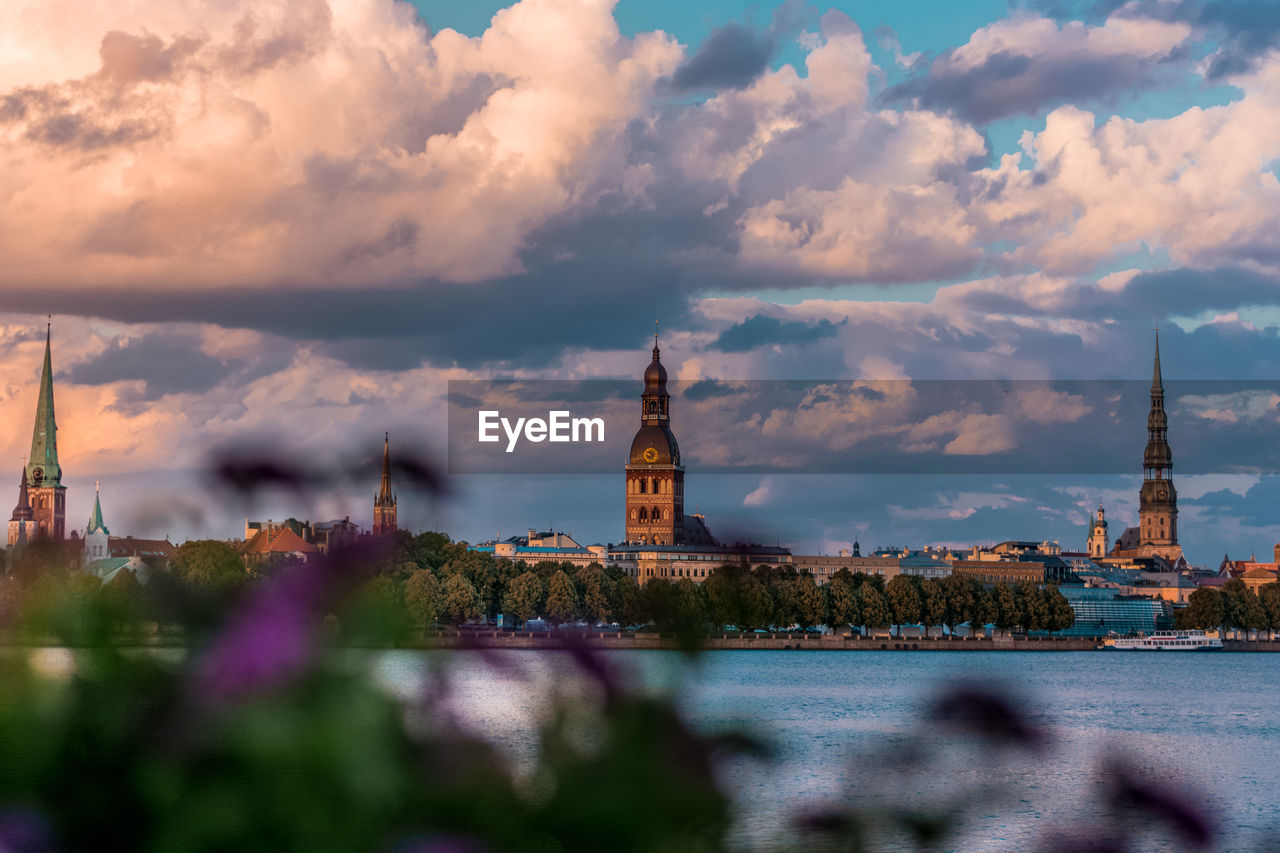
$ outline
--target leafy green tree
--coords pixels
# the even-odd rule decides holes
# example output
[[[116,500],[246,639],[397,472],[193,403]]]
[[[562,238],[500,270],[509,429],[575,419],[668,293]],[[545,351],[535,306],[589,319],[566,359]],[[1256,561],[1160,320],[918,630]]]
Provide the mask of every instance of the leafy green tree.
[[[904,575],[897,575],[887,584],[886,591],[892,616],[892,623],[901,629],[902,625],[920,623],[922,607],[920,595],[916,585],[911,577]]]
[[[461,573],[452,573],[446,579],[443,586],[441,604],[441,615],[444,621],[456,626],[480,616],[478,597],[473,586]]]
[[[743,581],[741,597],[742,609],[740,616],[746,627],[751,629],[767,627],[777,622],[773,610],[773,601],[764,583],[753,574],[748,574]]]
[[[828,590],[830,602],[830,620],[833,627],[837,626],[844,627],[862,624],[859,598],[853,575],[845,568],[841,568],[828,583]]]
[[[436,622],[440,613],[442,592],[435,575],[431,570],[423,568],[414,571],[405,582],[404,587],[405,604],[410,618],[419,628],[424,628]]]
[[[1019,621],[1025,631],[1041,630],[1046,627],[1047,615],[1044,598],[1038,585],[1029,581],[1021,581],[1014,587],[1015,599],[1017,600],[1020,617]]]
[[[442,533],[434,532],[424,532],[413,538],[409,548],[412,558],[419,568],[435,571],[442,568],[447,558],[446,553],[446,547],[451,544],[448,536]]]
[[[610,608],[616,615],[619,621],[625,626],[646,624],[650,621],[651,617],[647,609],[644,597],[636,580],[629,576],[625,575],[614,580],[612,584],[612,596]]]
[[[1190,594],[1186,607],[1177,613],[1177,625],[1181,628],[1218,629],[1226,623],[1225,605],[1221,591],[1212,587],[1201,587]]]
[[[1257,616],[1251,605],[1250,599],[1255,597],[1241,578],[1234,578],[1223,585],[1221,590],[1224,615],[1224,624],[1233,629],[1248,631],[1248,627]]]
[[[941,621],[947,628],[949,633],[954,634],[956,626],[968,620],[972,611],[973,601],[972,579],[961,575],[953,574],[948,576],[941,581],[944,599],[944,614]]]
[[[601,565],[593,562],[579,570],[577,580],[581,587],[582,610],[587,619],[595,624],[607,621],[611,615],[608,591],[609,581]]]
[[[988,590],[985,585],[973,578],[969,578],[970,595],[969,606],[965,619],[969,626],[970,635],[974,636],[985,632],[985,626],[993,622],[995,618],[995,603],[992,591]]]
[[[926,578],[921,583],[921,620],[924,626],[925,636],[929,637],[929,631],[932,626],[943,624],[948,616],[946,589],[940,580],[933,578]]]
[[[577,618],[580,612],[580,605],[575,587],[569,576],[562,570],[558,570],[551,578],[549,583],[546,604],[547,615],[550,620],[557,623],[569,622]]]
[[[1075,613],[1068,600],[1057,586],[1050,585],[1043,590],[1045,618],[1044,628],[1051,634],[1056,631],[1066,630],[1072,626],[1075,620]]]
[[[477,596],[477,606],[481,615],[490,616],[500,609],[502,602],[502,578],[504,573],[500,564],[504,564],[508,561],[498,560],[489,554],[471,550],[463,545],[459,544],[446,547],[449,558],[442,568],[440,573],[446,576],[453,573],[461,573],[471,585]]]
[[[707,619],[705,596],[700,586],[689,577],[681,578],[674,586],[675,622],[673,626],[677,631],[702,636]]]
[[[177,547],[172,563],[172,572],[189,584],[198,588],[214,590],[228,590],[240,586],[246,580],[246,570],[236,549],[226,542],[215,540],[192,540]]]
[[[892,620],[892,610],[886,594],[876,584],[867,583],[858,588],[859,610],[863,625],[868,629],[875,629],[884,628],[890,625]]]
[[[1240,627],[1247,632],[1255,632],[1265,629],[1268,621],[1266,611],[1256,594],[1247,588],[1242,596],[1240,607]]]
[[[993,611],[992,622],[998,630],[1006,633],[1016,626],[1022,624],[1022,612],[1013,588],[1005,582],[996,583],[993,589]]]
[[[1266,629],[1272,632],[1280,630],[1280,583],[1274,582],[1265,585],[1258,590],[1258,597],[1266,616]]]
[[[410,627],[410,618],[405,601],[403,583],[392,575],[378,575],[364,583],[339,615],[344,635],[355,640],[381,645],[397,645],[406,638]]]
[[[789,628],[800,621],[797,587],[794,582],[797,576],[794,569],[790,567],[784,569],[767,566],[762,566],[754,570],[753,574],[767,589],[772,605],[772,623],[777,628]]]
[[[536,617],[543,607],[545,596],[545,591],[542,580],[532,571],[526,571],[511,582],[506,591],[504,609],[522,623]]]
[[[702,585],[707,601],[709,618],[716,626],[728,626],[745,627],[748,620],[744,614],[746,608],[745,597],[747,583],[753,578],[749,567],[743,564],[724,564],[712,570]]]
[[[789,582],[793,588],[798,623],[804,628],[808,628],[826,624],[829,620],[826,597],[822,588],[818,586],[812,574],[806,571],[801,573],[794,579]]]
[[[65,543],[47,539],[38,539],[8,557],[7,570],[22,586],[27,586],[41,579],[51,577],[66,578],[71,570],[71,556]]]

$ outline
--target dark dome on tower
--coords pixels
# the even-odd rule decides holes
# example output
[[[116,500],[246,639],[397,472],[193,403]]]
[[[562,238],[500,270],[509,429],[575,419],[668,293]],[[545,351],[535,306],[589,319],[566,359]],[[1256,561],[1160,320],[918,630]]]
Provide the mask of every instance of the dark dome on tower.
[[[655,344],[653,351],[653,359],[644,372],[645,389],[646,393],[665,391],[665,386],[667,379],[667,373],[659,358],[659,347]]]
[[[676,439],[668,426],[645,425],[638,430],[633,440],[628,459],[628,465],[681,465],[680,453]]]

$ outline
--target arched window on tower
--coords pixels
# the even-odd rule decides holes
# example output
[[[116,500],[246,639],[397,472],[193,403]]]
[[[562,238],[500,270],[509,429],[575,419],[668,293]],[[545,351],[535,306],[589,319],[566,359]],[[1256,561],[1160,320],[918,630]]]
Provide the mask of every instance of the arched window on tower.
[[[662,511],[658,507],[654,507],[651,511],[651,518],[655,521],[659,521],[662,517]]]
[[[642,478],[638,480],[639,486],[639,494],[646,494],[646,488],[647,482],[645,478]]]
[[[641,507],[639,510],[639,521],[644,522],[648,520],[648,516],[646,508]]]

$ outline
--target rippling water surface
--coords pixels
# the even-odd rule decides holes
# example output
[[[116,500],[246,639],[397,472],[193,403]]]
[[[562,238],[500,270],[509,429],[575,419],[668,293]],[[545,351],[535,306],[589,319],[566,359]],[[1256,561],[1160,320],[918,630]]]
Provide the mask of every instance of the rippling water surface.
[[[1190,786],[1223,826],[1220,850],[1278,849],[1268,840],[1280,830],[1280,654],[927,652],[902,653],[721,651],[705,653],[691,663],[673,652],[609,652],[610,659],[648,689],[674,691],[693,724],[708,731],[743,726],[765,735],[775,749],[772,762],[735,761],[724,773],[738,805],[733,842],[740,849],[764,849],[788,836],[787,817],[827,802],[964,802],[969,815],[964,850],[1017,850],[1049,831],[1086,831],[1097,818],[1106,764],[1124,760],[1144,774]],[[573,668],[558,655],[512,651],[492,656],[513,666],[498,670],[477,655],[434,656],[429,653],[391,652],[379,657],[379,678],[404,696],[438,685],[428,676],[429,664],[451,662],[451,705],[459,716],[508,750],[518,766],[529,759],[549,687],[574,690]],[[923,722],[930,698],[954,681],[998,686],[1020,697],[1027,712],[1054,736],[1043,754],[999,753],[944,738]],[[908,765],[904,745],[923,744],[929,757],[926,769]]]

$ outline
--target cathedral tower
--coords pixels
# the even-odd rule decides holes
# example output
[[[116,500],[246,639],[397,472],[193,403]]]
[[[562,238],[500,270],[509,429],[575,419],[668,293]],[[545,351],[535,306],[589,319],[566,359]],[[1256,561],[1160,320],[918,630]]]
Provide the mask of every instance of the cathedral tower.
[[[61,480],[62,472],[58,461],[51,360],[51,330],[47,330],[46,344],[30,456],[25,470],[31,506],[34,513],[38,537],[62,540],[65,536],[66,489]]]
[[[1109,545],[1108,536],[1108,526],[1105,516],[1105,509],[1099,505],[1096,516],[1091,513],[1090,526],[1088,540],[1088,555],[1092,558],[1106,557]]]
[[[661,363],[656,333],[652,359],[644,373],[645,386],[642,395],[641,424],[633,440],[626,467],[626,501],[625,542],[632,543],[667,545],[683,544],[685,538],[683,507],[684,470],[677,442],[670,429],[669,395],[667,391],[667,373]]]
[[[373,519],[373,534],[379,535],[397,530],[397,496],[392,492],[389,456],[389,432],[384,439],[384,452],[379,494],[375,497]]]
[[[1172,560],[1181,554],[1177,538],[1177,519],[1176,490],[1171,478],[1172,466],[1172,454],[1167,439],[1167,416],[1164,409],[1164,398],[1158,337],[1157,331],[1148,423],[1148,440],[1143,458],[1144,480],[1140,494],[1138,539],[1140,548],[1152,545],[1151,552]]]

